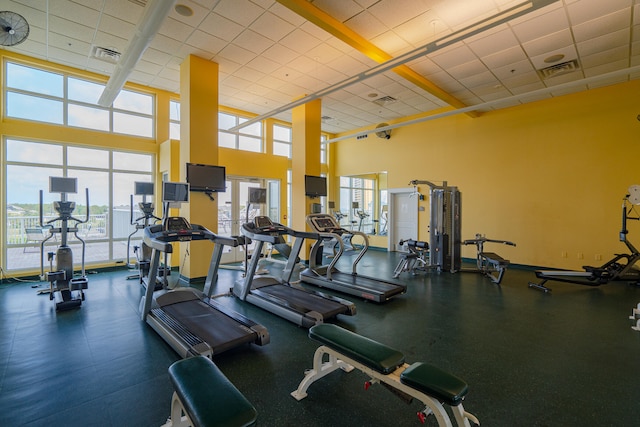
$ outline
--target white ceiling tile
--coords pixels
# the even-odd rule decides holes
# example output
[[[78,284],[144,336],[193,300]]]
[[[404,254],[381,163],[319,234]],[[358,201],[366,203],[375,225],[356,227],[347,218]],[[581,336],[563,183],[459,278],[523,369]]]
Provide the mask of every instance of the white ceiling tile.
[[[373,14],[367,11],[363,11],[344,22],[346,26],[358,34],[366,39],[372,39],[376,37],[389,29],[388,25],[384,22],[379,21]]]
[[[494,53],[481,58],[482,62],[484,62],[489,68],[493,68],[500,67],[514,63],[528,58],[520,46],[516,46],[506,50]]]
[[[632,5],[632,0],[579,0],[581,1],[566,6],[573,25],[577,25],[587,21],[593,20],[611,13],[618,10],[628,8]]]
[[[268,11],[281,18],[296,27],[300,26],[305,22],[306,22],[304,18],[277,2],[273,2],[273,4],[269,7]]]
[[[205,19],[199,29],[215,36],[223,40],[230,42],[244,30],[244,27],[232,21],[212,12]]]
[[[166,36],[175,40],[182,42],[186,41],[191,34],[194,30],[193,28],[185,24],[170,17],[167,17],[163,23],[158,33]]]
[[[433,9],[435,13],[446,25],[455,30],[478,22],[479,20],[484,19],[498,12],[498,10],[492,1],[480,0],[474,0],[473,2],[462,0],[449,0],[451,1],[438,2],[433,5]]]
[[[569,29],[565,29],[522,44],[525,51],[529,56],[534,56],[543,54],[558,49],[564,48],[574,43],[571,31]]]
[[[255,54],[239,46],[233,44],[229,44],[216,55],[216,61],[218,57],[226,58],[239,63],[243,65],[247,63],[256,57]]]
[[[397,52],[407,47],[407,44],[405,40],[399,36],[393,31],[389,30],[372,39],[371,42],[376,46],[385,52],[392,56],[398,56]]]
[[[283,65],[288,63],[297,57],[298,54],[292,50],[286,47],[279,44],[275,44],[261,54],[266,58]]]
[[[419,14],[408,21],[395,27],[393,30],[397,35],[408,42],[411,46],[416,47],[422,46],[429,42],[436,40],[439,33],[446,28],[442,23],[438,21],[436,16],[433,10],[428,10],[423,13]]]
[[[589,55],[610,49],[615,47],[628,46],[629,40],[629,29],[627,28],[588,40],[588,41],[577,43],[578,53],[583,56]]]
[[[295,30],[295,26],[277,16],[270,12],[265,12],[258,17],[249,27],[249,28],[265,37],[277,42],[290,33]]]
[[[256,54],[259,54],[270,47],[273,43],[273,41],[251,30],[248,29],[244,31],[234,39],[233,43],[243,48]]]
[[[458,80],[464,79],[478,74],[487,71],[487,67],[479,60],[475,60],[464,64],[459,65],[454,67],[450,67],[446,68],[447,72],[453,77]]]
[[[552,11],[531,19],[529,19],[512,27],[515,34],[522,44],[529,41],[537,39],[546,35],[560,31],[567,28],[569,23],[564,9],[556,9]]]
[[[424,2],[417,2],[413,0],[395,0],[393,1],[381,1],[374,4],[367,9],[377,20],[383,23],[389,28],[393,28],[409,21],[418,15],[424,12],[428,9]]]
[[[573,32],[576,42],[581,42],[623,29],[629,30],[630,9],[625,9],[615,13],[609,14],[594,20],[588,21],[582,24],[576,25],[573,28]]]
[[[128,22],[132,24],[137,24],[140,20],[144,12],[144,8],[133,3],[127,0],[112,0],[108,1],[102,1],[103,5],[98,5],[97,9],[104,7],[104,13],[117,18]]]
[[[281,65],[265,57],[258,56],[247,63],[247,66],[257,70],[260,70],[265,73],[271,73],[278,69]]]
[[[467,88],[472,89],[476,87],[481,86],[492,84],[496,84],[500,83],[490,71],[485,71],[485,72],[474,75],[463,79],[459,79],[460,83],[467,87]]]
[[[363,11],[365,8],[360,5],[356,2],[352,0],[312,0],[311,3],[317,8],[330,15],[338,21],[343,22],[355,15]]]
[[[522,75],[527,75],[535,72],[531,63],[528,59],[526,59],[510,64],[506,66],[493,68],[492,71],[496,77],[501,80],[506,79],[510,79]]]
[[[321,42],[319,39],[300,29],[296,29],[280,40],[280,44],[281,44],[300,54],[304,54],[311,49],[319,45]]]
[[[186,44],[205,51],[210,52],[214,55],[221,51],[227,44],[226,42],[210,34],[204,32],[200,30],[195,30],[189,37],[186,41]]]
[[[487,56],[498,51],[502,51],[518,45],[519,43],[510,29],[505,28],[505,29],[482,38],[476,38],[474,41],[467,44],[475,54],[479,57]]]
[[[451,67],[454,67],[477,59],[476,55],[465,45],[459,45],[452,49],[448,49],[445,51],[434,53],[428,57],[445,70]]]
[[[220,1],[215,8],[216,12],[245,27],[249,26],[254,21],[263,13],[266,11],[261,7],[247,0],[234,0],[232,1]]]
[[[628,61],[629,57],[629,50],[627,46],[622,46],[594,54],[585,56],[584,55],[581,59],[582,66],[586,69],[593,67],[604,65],[608,63],[612,63],[617,61],[624,60]]]
[[[128,40],[132,38],[135,33],[135,25],[123,20],[115,18],[105,14],[101,17],[99,25],[98,30],[118,37],[123,38]]]

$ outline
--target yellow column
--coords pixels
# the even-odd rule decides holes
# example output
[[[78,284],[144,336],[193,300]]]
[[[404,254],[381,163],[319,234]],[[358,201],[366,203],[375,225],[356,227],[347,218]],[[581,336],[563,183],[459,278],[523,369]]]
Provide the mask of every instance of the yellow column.
[[[294,230],[307,230],[305,219],[307,214],[311,212],[311,204],[319,203],[319,199],[311,199],[305,196],[304,174],[319,176],[321,171],[320,156],[321,121],[321,100],[317,99],[292,109],[292,194],[291,225]],[[311,242],[307,242],[300,255],[301,259],[308,259],[309,249]]]
[[[218,165],[218,64],[191,55],[181,64],[180,73],[181,114],[180,131],[180,181],[186,182],[186,162]],[[180,244],[180,273],[187,279],[197,279],[206,277],[213,246],[206,240]],[[190,192],[190,204],[184,204],[179,213],[192,223],[201,225],[215,232],[217,231],[217,219],[218,213],[217,202],[212,202],[204,193]]]

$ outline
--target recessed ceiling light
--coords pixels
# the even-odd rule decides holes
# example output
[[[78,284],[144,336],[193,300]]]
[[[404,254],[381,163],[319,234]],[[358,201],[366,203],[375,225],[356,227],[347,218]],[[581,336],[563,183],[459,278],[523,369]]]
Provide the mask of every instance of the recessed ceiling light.
[[[179,4],[175,5],[174,9],[178,14],[183,16],[188,17],[193,15],[193,10],[189,7],[183,4]]]
[[[367,96],[370,98],[375,98],[379,95],[376,93],[369,93]]]
[[[547,63],[552,63],[560,61],[565,58],[565,55],[563,54],[554,54],[556,55],[552,55],[544,59],[544,62]]]

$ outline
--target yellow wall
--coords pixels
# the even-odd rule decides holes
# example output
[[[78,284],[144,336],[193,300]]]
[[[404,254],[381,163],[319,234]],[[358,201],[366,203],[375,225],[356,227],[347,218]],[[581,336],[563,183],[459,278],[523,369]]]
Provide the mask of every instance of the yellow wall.
[[[476,233],[517,242],[517,248],[503,246],[491,248],[515,263],[562,268],[579,268],[583,265],[599,265],[598,254],[604,260],[627,249],[618,240],[621,201],[629,185],[640,183],[633,160],[640,154],[640,123],[636,118],[640,112],[636,94],[640,91],[640,80],[487,113],[477,118],[459,115],[392,130],[391,140],[379,139],[373,135],[361,140],[350,139],[331,144],[329,151],[330,167],[322,166],[322,172],[329,172],[329,199],[338,202],[338,176],[388,171],[388,188],[406,188],[410,180],[417,179],[448,182],[460,188],[463,200],[462,238],[472,238]],[[160,146],[168,137],[168,102],[175,94],[153,90],[157,97],[158,108],[157,138],[153,140],[9,119],[2,119],[0,136],[101,146],[159,154],[158,170],[162,172]],[[286,213],[286,170],[291,167],[290,160],[277,156],[220,148],[219,164],[226,166],[228,175],[259,177],[281,180],[281,222]],[[0,59],[7,57],[105,82],[105,77],[51,64],[0,50]],[[420,239],[427,239],[428,201],[422,201],[425,211],[419,214]],[[633,243],[639,234],[637,222],[631,222],[629,238]],[[473,247],[465,247],[464,257],[474,257]],[[133,85],[128,87],[142,91],[150,89]],[[4,232],[0,223],[0,238]]]
[[[640,110],[636,94],[640,92],[640,80],[487,113],[477,118],[459,115],[395,129],[389,141],[372,136],[361,140],[349,139],[335,143],[335,175],[350,175],[387,170],[389,188],[406,188],[410,180],[446,181],[462,191],[462,238],[469,239],[479,232],[491,238],[515,241],[517,247],[487,246],[515,263],[573,269],[586,265],[600,265],[615,254],[628,250],[618,239],[621,222],[622,199],[630,185],[640,183],[640,177],[634,161],[640,154],[640,124],[636,118]],[[426,208],[419,215],[420,239],[426,240],[429,206],[427,200],[419,203]],[[640,240],[637,223],[631,222],[629,241]],[[463,257],[474,257],[474,248],[464,246]],[[428,194],[428,187],[422,185],[420,192]]]

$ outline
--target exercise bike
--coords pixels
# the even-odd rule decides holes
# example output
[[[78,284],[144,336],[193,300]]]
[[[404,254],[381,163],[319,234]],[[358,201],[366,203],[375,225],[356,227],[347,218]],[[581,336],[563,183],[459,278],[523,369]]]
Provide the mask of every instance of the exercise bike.
[[[541,279],[540,283],[529,282],[529,287],[548,292],[552,290],[544,285],[549,280],[589,286],[599,286],[615,280],[632,282],[639,286],[640,282],[640,271],[635,265],[640,259],[640,253],[627,239],[628,230],[627,225],[627,220],[640,220],[640,216],[635,210],[635,206],[640,204],[640,185],[632,185],[623,199],[622,208],[622,226],[619,235],[619,240],[625,244],[631,253],[627,254],[617,254],[609,261],[599,267],[583,266],[584,271],[540,270],[535,272],[537,278]],[[630,216],[635,212],[635,216]]]
[[[39,191],[39,215],[40,225],[43,229],[58,221],[60,222],[60,227],[49,227],[49,235],[41,243],[41,281],[45,276],[50,285],[48,292],[50,300],[56,299],[56,311],[62,311],[80,307],[85,298],[83,290],[88,288],[88,281],[85,274],[85,242],[78,234],[78,225],[89,222],[89,196],[88,189],[85,189],[86,195],[86,217],[83,221],[72,216],[76,203],[67,200],[67,193],[77,193],[77,178],[49,177],[49,193],[60,193],[60,201],[53,201],[53,206],[59,216],[44,223],[43,214],[43,190]],[[82,246],[81,276],[74,279],[73,254],[68,242],[68,233],[73,233]],[[47,241],[56,234],[60,234],[60,244],[55,253],[49,251],[48,258],[50,265],[50,271],[44,274],[44,248]],[[55,256],[57,268],[53,269],[53,260]],[[73,226],[68,225],[70,221],[74,221]]]
[[[134,182],[134,194],[137,195],[142,195],[143,199],[138,205],[139,210],[142,212],[142,216],[134,219],[134,195],[130,196],[130,224],[134,226],[134,230],[129,235],[127,241],[127,258],[126,263],[128,268],[133,269],[137,269],[138,273],[127,277],[127,280],[135,279],[139,279],[140,283],[144,285],[144,279],[149,272],[152,250],[143,240],[140,246],[134,245],[133,250],[136,257],[136,263],[130,263],[131,243],[131,239],[139,230],[143,230],[154,223],[162,220],[153,214],[154,210],[153,202],[147,202],[146,197],[154,195],[154,184],[151,182]],[[169,270],[166,267],[166,253],[165,255],[165,268],[159,269],[159,276],[164,277]],[[156,290],[162,289],[162,283],[156,283]]]

